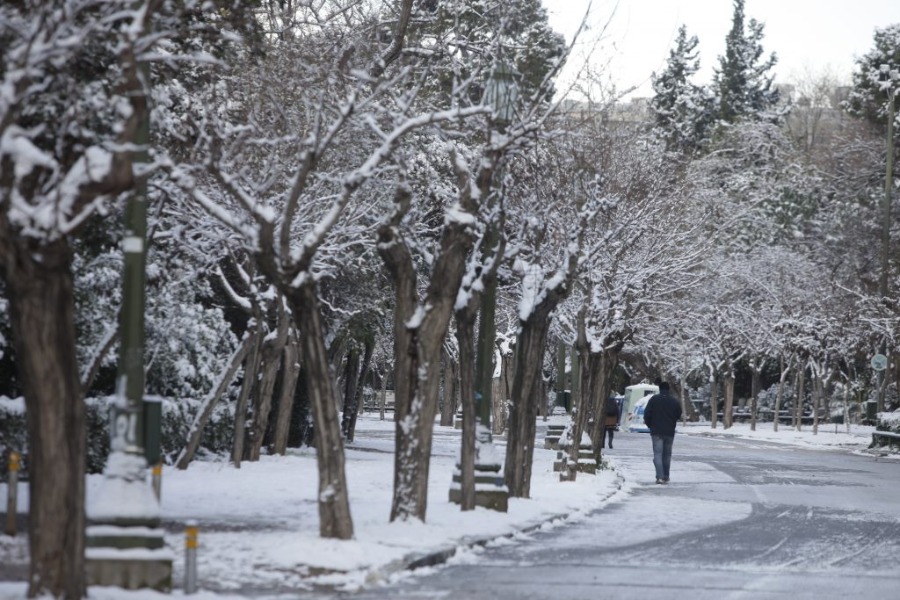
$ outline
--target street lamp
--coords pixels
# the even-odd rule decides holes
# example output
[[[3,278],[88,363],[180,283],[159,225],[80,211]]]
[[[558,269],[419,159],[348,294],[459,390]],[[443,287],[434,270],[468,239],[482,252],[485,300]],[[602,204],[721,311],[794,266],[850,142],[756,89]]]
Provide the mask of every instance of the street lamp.
[[[474,381],[476,400],[478,404],[477,416],[483,431],[479,427],[480,443],[491,442],[492,390],[496,301],[496,273],[485,282],[485,287],[481,297],[480,320]],[[501,59],[495,63],[485,87],[482,104],[492,109],[489,124],[491,151],[498,159],[500,151],[493,146],[495,132],[504,133],[514,117],[519,94],[516,69]],[[499,235],[497,223],[492,219],[488,226],[485,236],[483,263],[487,264],[497,250]],[[502,180],[499,184],[499,193],[502,193]]]
[[[480,323],[476,351],[474,382],[474,392],[476,404],[475,447],[474,467],[475,505],[502,512],[507,512],[509,494],[502,473],[502,463],[491,442],[492,385],[495,330],[496,286],[496,274],[495,270],[484,274],[484,287],[480,302]],[[481,105],[491,108],[488,131],[488,146],[487,157],[491,165],[498,165],[503,151],[496,134],[503,133],[514,117],[518,93],[515,70],[503,61],[497,61],[485,86]],[[496,263],[499,237],[498,224],[492,217],[486,229],[482,253],[482,265],[490,271],[490,265]],[[491,181],[482,181],[479,177],[479,187],[483,197],[492,202],[496,195],[490,193]],[[450,501],[463,503],[462,490],[456,486],[450,490]],[[454,481],[462,483],[462,468],[454,476]],[[497,193],[502,193],[502,182]]]
[[[110,450],[100,491],[86,510],[90,525],[86,531],[86,571],[88,584],[129,588],[152,588],[163,591],[171,590],[172,557],[164,542],[159,501],[146,479],[148,457],[158,462],[159,422],[159,404],[144,401],[144,328],[147,209],[148,194],[146,177],[136,183],[125,209],[124,263],[119,368],[114,402],[111,408],[110,431]],[[149,163],[149,106],[135,136],[136,147],[134,162],[138,165]],[[149,81],[148,67],[144,64],[140,66],[145,81]],[[145,94],[141,101],[148,102]]]
[[[880,71],[887,98],[887,126],[886,171],[882,212],[881,253],[881,269],[879,283],[879,293],[883,300],[888,297],[888,273],[889,269],[891,217],[893,181],[895,105],[898,86],[900,82],[900,71],[889,69],[888,65],[882,65]],[[878,375],[879,381],[877,402],[879,411],[883,411],[885,398],[884,372],[879,370]],[[883,343],[883,353],[888,353],[887,344]]]
[[[495,124],[500,131],[504,131],[514,118],[518,100],[519,92],[517,80],[520,74],[508,63],[500,58],[494,65],[485,86],[482,100],[482,104],[491,108],[491,130]]]

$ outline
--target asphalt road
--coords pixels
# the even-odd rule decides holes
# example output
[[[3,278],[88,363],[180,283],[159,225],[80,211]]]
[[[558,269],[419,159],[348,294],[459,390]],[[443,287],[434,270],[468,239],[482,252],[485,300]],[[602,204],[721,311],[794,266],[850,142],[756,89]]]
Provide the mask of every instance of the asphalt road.
[[[805,451],[768,443],[687,436],[676,437],[670,485],[655,485],[649,438],[646,434],[617,434],[614,450],[607,451],[625,471],[633,491],[582,521],[461,555],[442,567],[425,569],[390,585],[334,598],[381,599],[550,600],[589,599],[790,599],[900,598],[900,462],[835,451]]]

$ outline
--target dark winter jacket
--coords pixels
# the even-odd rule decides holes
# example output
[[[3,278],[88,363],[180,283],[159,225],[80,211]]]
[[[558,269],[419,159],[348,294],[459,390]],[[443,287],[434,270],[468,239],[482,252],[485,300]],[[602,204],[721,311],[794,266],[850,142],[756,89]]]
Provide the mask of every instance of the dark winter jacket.
[[[603,420],[604,427],[609,428],[614,428],[618,425],[619,411],[618,400],[614,397],[609,397],[605,409],[605,413]]]
[[[682,409],[679,401],[667,391],[664,391],[651,397],[646,406],[644,412],[644,421],[653,435],[674,436],[677,423],[682,414]]]

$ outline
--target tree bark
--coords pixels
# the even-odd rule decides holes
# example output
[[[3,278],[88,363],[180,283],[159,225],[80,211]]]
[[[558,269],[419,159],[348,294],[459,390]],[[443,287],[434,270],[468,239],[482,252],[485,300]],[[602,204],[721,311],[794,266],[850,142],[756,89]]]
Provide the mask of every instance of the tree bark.
[[[610,342],[609,346],[601,354],[599,371],[594,382],[593,404],[591,414],[594,420],[590,433],[590,437],[594,448],[594,453],[598,464],[602,457],[602,453],[604,434],[604,420],[606,401],[612,393],[612,374],[619,362],[619,357],[624,344],[620,342],[614,343]]]
[[[783,353],[780,357],[780,372],[779,385],[776,398],[773,430],[777,432],[779,427],[781,406],[783,406],[784,392],[785,382],[790,369],[790,360],[786,366]]]
[[[358,349],[351,349],[348,354],[345,375],[344,404],[341,425],[343,435],[348,442],[352,442],[354,438],[357,419],[360,405],[363,400],[363,393],[365,385],[365,380],[368,375],[374,350],[374,339],[369,335],[364,341],[364,346],[362,362],[360,362]]]
[[[725,402],[723,410],[723,416],[724,428],[729,430],[733,425],[734,399],[734,385],[735,381],[733,367],[730,360],[726,367],[726,371],[724,381],[724,386]]]
[[[462,410],[461,450],[460,461],[461,485],[461,511],[474,510],[475,506],[474,468],[476,457],[476,406],[474,392],[474,376],[475,346],[474,329],[477,301],[473,298],[468,307],[456,311],[456,336],[459,348],[460,399]]]
[[[813,392],[814,396],[813,405],[813,434],[817,436],[819,424],[819,407],[823,405],[825,383],[821,372],[817,372],[814,377],[813,384],[814,389]]]
[[[343,382],[343,400],[341,424],[342,435],[346,441],[351,441],[350,424],[353,419],[356,408],[353,403],[356,401],[356,390],[358,383],[360,364],[360,359],[359,350],[355,347],[351,346],[346,355]]]
[[[228,386],[252,349],[259,343],[255,333],[249,331],[232,357],[215,386],[206,397],[194,418],[185,446],[180,453],[175,463],[176,468],[182,470],[186,469],[192,460],[200,444],[203,429],[209,420],[216,405],[223,395]]]
[[[500,378],[493,382],[495,386],[492,396],[494,409],[493,428],[494,434],[501,434],[507,429],[510,409],[510,404],[512,397],[512,383],[516,367],[515,352],[515,347],[511,352],[505,355],[501,353],[500,358]],[[540,376],[541,369],[539,364],[538,369],[538,376]]]
[[[473,236],[468,226],[458,221],[449,221],[445,224],[423,304],[419,305],[416,272],[410,251],[400,232],[400,222],[411,200],[411,191],[399,187],[396,200],[398,208],[389,222],[380,226],[378,249],[392,280],[395,291],[394,327],[395,335],[395,463],[391,521],[415,518],[424,521],[426,516],[428,475],[440,377],[440,354],[464,271],[467,256],[473,245]],[[473,213],[471,198],[462,197],[459,204]]]
[[[758,397],[760,388],[761,387],[760,378],[761,363],[759,358],[755,357],[752,362],[751,367],[752,371],[751,390],[751,431],[755,431],[757,422]]]
[[[797,431],[802,431],[802,416],[805,392],[805,376],[806,366],[802,361],[798,370],[797,379],[797,391],[795,405],[795,426]]]
[[[459,405],[458,400],[458,393],[459,365],[456,358],[451,355],[445,348],[443,361],[444,371],[444,384],[443,401],[441,409],[441,418],[440,422],[441,426],[448,427],[453,426],[453,419]]]
[[[253,421],[249,431],[248,441],[245,458],[250,461],[258,461],[260,457],[265,435],[269,427],[269,420],[276,381],[281,365],[290,325],[290,319],[283,305],[282,299],[279,295],[276,300],[277,304],[277,322],[275,334],[264,341],[262,345],[260,358],[262,371],[261,376],[255,387],[256,394],[254,398],[253,415]]]
[[[318,501],[321,538],[349,539],[353,537],[353,527],[347,491],[344,457],[344,449],[336,403],[336,395],[329,356],[325,346],[325,329],[321,319],[321,309],[312,276],[297,287],[284,290],[287,294],[294,321],[300,333],[301,356],[305,368],[310,406],[314,423],[314,435],[319,476]]]
[[[9,296],[10,318],[19,374],[25,399],[29,449],[26,459],[29,471],[29,520],[28,537],[30,556],[28,597],[47,593],[55,597],[71,599],[82,598],[86,592],[84,571],[85,513],[86,416],[75,353],[74,299],[70,249],[64,238],[42,246],[23,238],[15,240],[4,212],[0,212],[0,272],[4,276]]]
[[[380,420],[385,421],[386,396],[388,379],[387,372],[387,366],[385,366],[385,372],[382,378],[382,384],[381,395],[379,404]]]
[[[284,349],[283,356],[281,384],[275,425],[271,450],[272,454],[282,455],[286,453],[294,404],[295,392],[300,371],[298,342],[295,335],[290,335]]]
[[[244,372],[241,390],[235,408],[233,441],[231,457],[235,467],[240,468],[244,452],[247,410],[249,398],[258,376],[261,349],[262,325],[259,320],[255,320],[252,326],[253,330],[252,336],[256,342],[250,349],[244,365]]]
[[[505,469],[505,477],[510,497],[530,498],[530,487],[538,407],[541,400],[541,374],[548,330],[550,325],[549,314],[555,305],[548,310],[535,311],[528,320],[520,323],[520,331],[516,345],[516,363],[519,367],[514,370],[511,395],[513,400],[509,403],[509,420]]]

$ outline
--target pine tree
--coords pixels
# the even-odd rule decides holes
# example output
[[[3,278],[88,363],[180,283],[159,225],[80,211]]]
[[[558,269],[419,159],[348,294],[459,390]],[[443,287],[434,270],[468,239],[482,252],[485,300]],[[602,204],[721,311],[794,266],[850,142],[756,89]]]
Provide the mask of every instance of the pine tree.
[[[853,74],[853,89],[845,105],[850,113],[868,120],[881,128],[885,128],[889,93],[894,92],[895,114],[900,114],[900,24],[894,24],[877,30],[874,35],[874,48],[857,60],[857,68]],[[900,131],[900,127],[895,127],[895,132]]]
[[[711,96],[706,88],[692,83],[691,78],[700,70],[697,47],[699,42],[696,36],[688,37],[686,26],[680,26],[675,46],[670,52],[666,68],[660,75],[653,74],[652,83],[655,94],[650,103],[650,107],[656,126],[656,130],[665,143],[668,150],[691,153],[702,147],[706,142],[708,129],[712,119],[713,105]]]
[[[451,73],[456,73],[460,80],[480,71],[485,78],[489,76],[494,60],[499,56],[515,68],[519,75],[518,82],[521,96],[528,97],[537,92],[548,101],[554,93],[552,82],[544,81],[558,61],[562,60],[566,50],[564,37],[550,28],[547,11],[540,0],[449,0],[438,4],[431,20],[423,18],[411,34],[418,43],[434,52],[436,48],[442,48],[441,53],[453,62],[452,68],[444,70],[441,87],[447,90],[454,86]],[[481,87],[476,86],[472,89],[475,101],[480,99]]]
[[[768,59],[763,59],[764,52],[761,42],[764,36],[764,25],[751,18],[745,28],[744,19],[744,0],[734,0],[733,26],[726,39],[726,52],[724,57],[719,57],[720,67],[715,71],[714,83],[718,96],[718,117],[721,122],[732,123],[745,119],[757,121],[778,121],[783,115],[782,111],[775,110],[779,101],[779,93],[773,86],[773,75],[768,74],[777,62],[777,57],[773,52]]]

